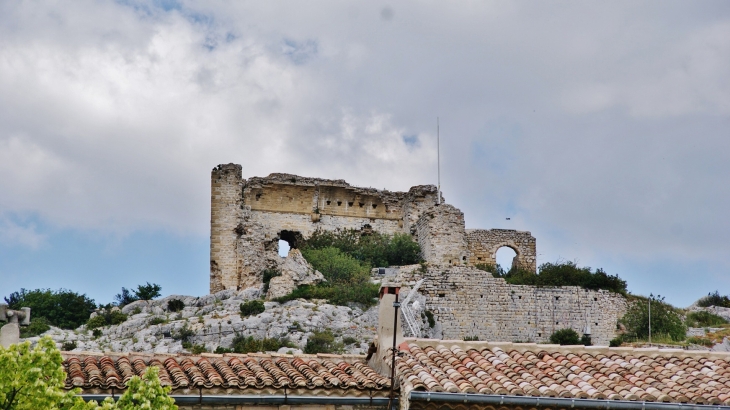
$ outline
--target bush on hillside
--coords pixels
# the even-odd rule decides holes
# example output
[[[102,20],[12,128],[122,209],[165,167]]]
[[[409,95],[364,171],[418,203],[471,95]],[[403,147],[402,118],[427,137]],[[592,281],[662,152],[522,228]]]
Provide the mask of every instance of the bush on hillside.
[[[705,311],[699,311],[695,312],[692,312],[687,315],[685,322],[688,327],[708,327],[717,326],[725,324],[728,324],[728,321],[722,317]]]
[[[539,266],[539,274],[520,268],[512,269],[506,273],[499,265],[487,264],[476,265],[477,268],[490,272],[496,277],[503,277],[507,283],[518,285],[547,286],[578,286],[586,289],[595,290],[602,289],[625,295],[627,291],[627,283],[616,275],[609,275],[600,268],[593,272],[590,267],[579,267],[575,262],[567,261],[568,262],[545,263]]]
[[[649,333],[649,301],[651,304],[651,329],[652,337],[659,338],[663,336],[669,337],[672,341],[681,341],[685,339],[687,329],[682,320],[681,316],[674,307],[664,302],[664,297],[650,295],[649,299],[643,298],[638,298],[629,306],[626,315],[619,321],[625,325],[627,332],[627,336],[642,340],[648,339]]]
[[[312,335],[308,339],[303,352],[309,354],[324,353],[341,353],[344,348],[343,344],[336,342],[333,333],[328,329],[321,331],[314,331]]]
[[[240,314],[242,318],[250,316],[257,315],[265,311],[265,307],[264,303],[260,300],[251,300],[240,304]]]
[[[230,349],[225,349],[226,350],[231,350],[236,353],[251,353],[273,351],[278,351],[281,347],[297,348],[297,346],[290,342],[288,338],[271,338],[257,339],[252,336],[245,336],[239,335],[234,338]],[[224,351],[224,348],[219,350],[220,351]]]
[[[275,277],[281,276],[281,271],[280,271],[276,269],[265,269],[262,274],[263,278],[263,282],[262,297],[266,295],[268,292],[271,279]]]
[[[329,248],[335,248],[357,260],[367,267],[377,267],[414,264],[420,262],[420,247],[410,235],[397,233],[392,236],[375,232],[371,232],[366,234],[356,230],[350,229],[346,230],[327,231],[316,230],[309,239],[302,240],[299,247],[302,251]]]
[[[31,290],[21,289],[20,291],[11,293],[8,297],[4,298],[10,309],[18,310],[23,307],[31,307],[31,323],[41,318],[45,318],[48,324],[65,329],[74,329],[85,323],[96,306],[95,302],[84,294],[80,294],[64,289],[53,291],[49,289],[41,289]]]
[[[701,307],[705,307],[716,306],[730,308],[730,297],[726,296],[721,296],[717,290],[713,293],[708,293],[708,295],[698,300],[697,305]]]
[[[178,299],[172,299],[168,301],[167,307],[170,312],[176,312],[180,311],[184,309],[185,305],[183,301]]]
[[[123,287],[120,294],[115,295],[115,299],[119,307],[122,307],[135,301],[140,300],[151,300],[160,296],[161,296],[161,286],[157,284],[151,284],[147,281],[146,285],[138,285],[137,290],[130,290]]]
[[[297,288],[291,294],[275,299],[281,303],[299,298],[310,299],[325,299],[335,305],[346,305],[350,303],[359,303],[368,307],[373,305],[378,294],[379,286],[370,282],[369,268],[354,258],[333,247],[317,249],[305,249],[301,252],[305,258],[314,268],[322,273],[327,281],[313,286],[304,285]]]
[[[111,325],[116,325],[122,323],[127,320],[127,315],[123,313],[117,309],[106,309],[99,311],[95,317],[89,319],[86,325],[88,330],[92,330],[97,328],[106,326]]]
[[[43,317],[35,318],[31,317],[31,322],[29,326],[20,326],[20,338],[27,338],[37,336],[51,329],[50,328],[49,323],[47,319]]]

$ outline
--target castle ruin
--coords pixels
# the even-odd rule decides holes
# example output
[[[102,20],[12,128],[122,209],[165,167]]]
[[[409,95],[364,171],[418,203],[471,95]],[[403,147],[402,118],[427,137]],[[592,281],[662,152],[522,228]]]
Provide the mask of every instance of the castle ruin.
[[[441,327],[443,336],[450,338],[477,337],[482,340],[545,342],[554,330],[569,327],[581,333],[593,332],[594,342],[605,344],[614,336],[617,321],[626,309],[624,297],[605,291],[589,291],[575,287],[547,288],[508,284],[502,279],[473,267],[480,264],[496,264],[497,249],[507,246],[516,252],[511,266],[536,272],[536,241],[530,232],[502,229],[465,229],[464,215],[460,210],[437,199],[437,188],[432,185],[413,186],[407,193],[351,186],[343,180],[330,180],[277,173],[264,177],[243,178],[241,165],[223,164],[213,168],[211,176],[211,220],[210,293],[231,289],[238,290],[263,284],[263,270],[279,268],[283,262],[279,254],[279,241],[284,240],[297,249],[297,242],[310,236],[318,230],[350,229],[388,234],[409,233],[420,245],[423,259],[429,264],[428,274],[418,276],[427,280],[421,292],[426,298],[426,306],[433,314]]]

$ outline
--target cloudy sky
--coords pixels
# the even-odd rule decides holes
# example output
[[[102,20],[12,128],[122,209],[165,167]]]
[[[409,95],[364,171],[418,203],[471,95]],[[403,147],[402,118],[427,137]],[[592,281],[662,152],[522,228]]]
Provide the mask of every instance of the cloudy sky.
[[[539,263],[570,260],[622,276],[633,293],[661,295],[683,307],[711,291],[730,292],[730,1],[577,2],[463,1],[289,1],[246,2],[120,1],[29,2],[6,0],[0,2],[0,297],[23,288],[68,288],[108,303],[120,289],[149,281],[163,285],[163,293],[202,295],[208,292],[210,170],[219,163],[242,163],[244,176],[264,176],[274,172],[343,179],[356,185],[399,190],[436,181],[436,116],[441,122],[442,183],[445,199],[465,212],[467,228],[510,228],[530,231],[537,239]]]

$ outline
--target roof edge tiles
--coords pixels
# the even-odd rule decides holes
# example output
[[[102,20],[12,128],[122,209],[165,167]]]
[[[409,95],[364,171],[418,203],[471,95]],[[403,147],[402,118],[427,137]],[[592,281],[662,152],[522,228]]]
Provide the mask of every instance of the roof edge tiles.
[[[399,347],[414,344],[420,347],[432,346],[457,347],[464,350],[474,349],[495,348],[515,350],[521,353],[537,349],[539,350],[579,354],[622,354],[633,353],[647,356],[687,357],[699,357],[725,359],[730,360],[730,352],[723,352],[696,350],[672,349],[664,349],[655,347],[645,348],[621,347],[570,345],[505,342],[470,341],[443,339],[427,339],[405,338]]]

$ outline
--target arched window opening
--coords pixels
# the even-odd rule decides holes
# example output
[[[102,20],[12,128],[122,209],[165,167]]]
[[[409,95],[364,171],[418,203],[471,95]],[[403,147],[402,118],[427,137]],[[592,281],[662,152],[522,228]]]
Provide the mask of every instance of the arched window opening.
[[[511,248],[507,246],[503,246],[497,250],[496,257],[496,261],[497,265],[501,267],[505,273],[512,269],[515,259],[517,255],[515,251]]]
[[[279,256],[286,257],[291,249],[296,249],[298,240],[301,239],[301,233],[294,231],[282,230],[279,234],[279,239],[278,243],[279,249]]]

